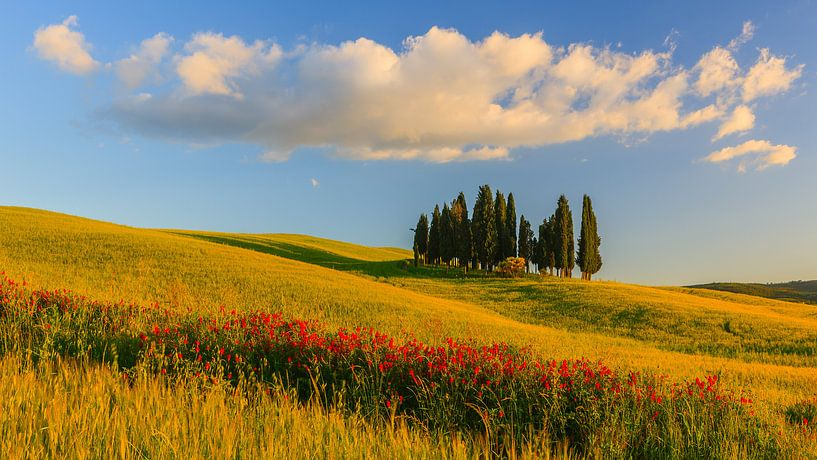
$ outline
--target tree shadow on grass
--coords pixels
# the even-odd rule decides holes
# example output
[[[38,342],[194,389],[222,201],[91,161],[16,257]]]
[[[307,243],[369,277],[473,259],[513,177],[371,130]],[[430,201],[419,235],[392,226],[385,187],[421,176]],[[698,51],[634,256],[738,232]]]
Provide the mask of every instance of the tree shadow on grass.
[[[312,264],[336,270],[361,274],[377,278],[407,277],[418,278],[449,278],[480,277],[485,275],[473,273],[465,274],[461,269],[429,266],[415,267],[410,259],[400,259],[384,261],[368,261],[347,257],[323,250],[294,244],[275,241],[260,236],[246,235],[232,235],[192,233],[175,231],[168,231],[172,234],[200,239],[214,243],[236,247]]]

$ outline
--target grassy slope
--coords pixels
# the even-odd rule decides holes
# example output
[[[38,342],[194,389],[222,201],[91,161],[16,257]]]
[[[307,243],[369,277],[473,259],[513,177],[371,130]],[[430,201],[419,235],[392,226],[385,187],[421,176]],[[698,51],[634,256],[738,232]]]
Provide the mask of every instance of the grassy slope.
[[[369,253],[366,247],[349,248],[345,256],[336,255],[328,245],[324,250],[311,244],[308,250],[298,252],[299,237],[285,234],[287,247],[282,247],[280,235],[237,235],[195,232],[186,234],[206,240],[296,259],[366,275],[416,292],[482,306],[506,316],[528,324],[553,325],[572,331],[591,331],[608,336],[632,338],[665,350],[740,358],[745,360],[807,366],[817,365],[817,309],[784,302],[747,302],[746,296],[721,295],[717,298],[706,298],[696,291],[677,289],[662,289],[606,282],[589,283],[535,276],[514,280],[463,275],[459,270],[431,269],[414,270],[394,261],[365,262],[361,259]]]
[[[713,283],[691,286],[693,288],[730,292],[735,293],[794,302],[800,302],[812,304],[817,304],[817,280],[810,281],[795,281],[784,283],[761,284],[757,283]]]
[[[386,261],[391,249],[377,250],[311,238],[306,242],[294,235],[241,235],[207,234],[194,239],[173,232],[135,229],[47,212],[18,208],[0,208],[0,270],[44,288],[68,287],[96,298],[112,300],[157,301],[179,308],[210,308],[224,303],[231,307],[264,308],[309,318],[319,318],[329,326],[372,326],[394,335],[408,330],[424,340],[439,340],[446,336],[475,337],[482,341],[496,340],[533,348],[536,352],[553,357],[590,356],[621,366],[662,369],[678,377],[696,376],[708,372],[721,372],[730,385],[750,387],[765,401],[789,402],[813,393],[812,383],[817,376],[816,369],[775,364],[779,359],[761,354],[752,359],[766,361],[748,364],[742,359],[724,358],[713,348],[708,355],[686,355],[671,350],[684,348],[684,343],[729,343],[709,329],[718,325],[725,314],[751,324],[755,333],[806,334],[814,321],[794,305],[781,303],[773,308],[730,300],[714,300],[672,291],[608,283],[529,279],[514,281],[477,277],[460,279],[442,270],[419,271],[403,268],[398,261]],[[213,244],[215,238],[237,239],[240,247]],[[274,254],[310,260],[313,264],[288,259]],[[356,273],[343,273],[320,265],[350,270]],[[808,360],[791,358],[800,367]],[[669,326],[669,335],[658,334]]]

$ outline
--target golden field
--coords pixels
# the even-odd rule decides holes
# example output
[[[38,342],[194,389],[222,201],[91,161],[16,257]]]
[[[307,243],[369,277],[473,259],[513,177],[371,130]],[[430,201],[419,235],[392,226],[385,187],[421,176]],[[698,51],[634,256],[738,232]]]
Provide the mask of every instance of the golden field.
[[[814,396],[817,379],[817,307],[727,293],[675,287],[648,287],[600,281],[589,282],[532,275],[512,280],[442,268],[413,268],[408,250],[373,248],[300,235],[254,235],[138,229],[33,209],[2,207],[0,211],[0,270],[11,278],[42,289],[66,288],[99,301],[156,302],[184,314],[217,313],[219,307],[268,310],[318,321],[327,328],[368,326],[395,336],[411,334],[424,341],[439,342],[451,337],[503,342],[547,358],[585,357],[624,369],[645,370],[681,379],[717,373],[725,386],[752,392],[759,415],[787,433],[783,410],[791,404]],[[147,377],[133,388],[121,387],[113,370],[85,362],[66,361],[40,368],[30,367],[21,351],[0,362],[2,405],[0,447],[16,456],[44,456],[118,451],[123,457],[254,456],[286,455],[302,456],[389,456],[400,451],[411,457],[468,456],[479,453],[479,446],[439,440],[410,428],[387,429],[319,407],[294,405],[275,398],[261,402],[214,389],[199,400],[182,385],[166,387]],[[137,429],[130,426],[136,419],[149,421]],[[269,439],[287,439],[274,445]]]

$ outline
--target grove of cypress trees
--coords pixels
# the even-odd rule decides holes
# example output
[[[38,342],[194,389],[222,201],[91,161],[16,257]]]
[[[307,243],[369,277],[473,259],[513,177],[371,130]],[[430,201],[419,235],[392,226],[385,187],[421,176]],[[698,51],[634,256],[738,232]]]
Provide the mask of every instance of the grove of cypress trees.
[[[454,256],[454,236],[453,225],[449,206],[445,202],[440,218],[440,255],[442,262],[446,264],[449,268],[451,260]]]
[[[577,261],[582,273],[582,279],[590,280],[593,274],[597,273],[600,269],[602,265],[601,257],[599,251],[601,240],[598,234],[596,224],[596,218],[592,208],[592,202],[588,195],[584,195],[583,202],[581,231],[578,243]]]
[[[507,221],[507,207],[504,194],[497,189],[496,195],[496,199],[494,204],[495,216],[494,220],[496,228],[497,242],[495,250],[494,263],[497,264],[510,256],[507,252],[509,235],[506,225]]]
[[[421,214],[415,229],[414,245],[417,249],[420,260],[424,263],[426,262],[428,253],[429,227],[429,223],[426,214]]]
[[[506,231],[508,236],[507,241],[507,246],[506,257],[517,257],[517,233],[516,212],[515,201],[513,193],[509,193],[507,201],[506,220]],[[520,253],[521,258],[523,257]]]
[[[529,222],[525,219],[524,215],[521,215],[519,223],[518,238],[518,256],[524,258],[526,261],[526,272],[529,272],[529,264],[531,261],[531,245],[532,233]],[[509,201],[510,203],[510,196]]]
[[[472,232],[474,252],[475,259],[487,270],[494,259],[496,247],[496,233],[494,207],[492,192],[490,186],[486,184],[480,187],[474,207],[472,219]]]
[[[435,204],[435,209],[433,211],[429,233],[428,252],[429,261],[435,265],[439,265],[440,255],[441,231],[440,226],[440,220],[441,216],[439,206]]]
[[[536,232],[523,214],[517,222],[514,193],[509,193],[506,200],[505,195],[497,189],[494,195],[489,184],[480,186],[470,220],[465,195],[461,192],[450,204],[445,202],[441,212],[439,205],[435,206],[430,223],[426,214],[421,214],[415,230],[413,249],[416,254],[415,263],[429,263],[462,266],[467,272],[469,263],[475,268],[479,265],[486,271],[491,271],[497,264],[510,257],[521,257],[527,261],[526,272],[530,271],[532,263],[540,273],[570,278],[575,265],[579,265],[583,279],[588,280],[601,269],[602,259],[599,251],[601,240],[598,234],[596,218],[590,197],[584,194],[583,200],[581,229],[577,244],[575,239],[572,212],[565,194],[559,197],[556,210],[548,219],[544,219]]]

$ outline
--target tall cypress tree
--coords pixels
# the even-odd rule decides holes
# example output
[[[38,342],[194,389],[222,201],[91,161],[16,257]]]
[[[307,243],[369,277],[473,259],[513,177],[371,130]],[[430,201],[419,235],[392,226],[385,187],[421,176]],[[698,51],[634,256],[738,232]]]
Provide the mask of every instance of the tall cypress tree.
[[[429,261],[435,265],[439,265],[440,255],[441,230],[440,227],[440,210],[438,205],[435,205],[435,208],[433,212],[431,222],[429,234],[428,253]]]
[[[566,232],[568,243],[568,247],[567,251],[568,259],[567,270],[565,274],[566,278],[572,278],[572,273],[575,266],[575,257],[576,253],[575,248],[574,227],[573,222],[572,213],[568,205],[567,207],[567,223]]]
[[[414,246],[415,244],[421,260],[424,264],[427,260],[428,250],[429,228],[428,218],[425,214],[421,214],[415,229]]]
[[[543,223],[538,226],[538,243],[535,249],[535,259],[537,264],[537,268],[540,273],[547,272],[549,251],[550,235],[549,236],[550,228],[547,219],[543,219]]]
[[[455,227],[455,253],[458,260],[459,264],[467,269],[468,264],[471,260],[472,256],[472,252],[471,223],[468,217],[468,212],[467,205],[464,194],[460,192],[452,207],[452,214],[456,220]]]
[[[558,201],[554,224],[555,226],[555,244],[554,248],[555,266],[560,276],[565,277],[569,277],[575,262],[572,221],[572,216],[567,198],[562,194]]]
[[[497,242],[495,250],[494,261],[497,264],[510,255],[505,252],[508,250],[508,237],[509,237],[506,225],[507,221],[507,207],[504,194],[497,189],[496,195],[496,199],[494,204],[495,216],[494,220],[496,228]]]
[[[524,215],[521,215],[519,223],[518,238],[518,256],[523,258],[526,260],[525,271],[529,272],[529,265],[531,261],[531,245],[532,234],[529,222],[525,219]]]
[[[588,195],[583,196],[582,216],[579,239],[578,240],[578,248],[576,258],[576,262],[580,269],[582,277],[582,279],[587,279],[587,267],[591,257],[588,252],[589,248],[591,229],[591,221],[588,212]]]
[[[536,237],[532,237],[530,241],[530,261],[533,265],[535,270],[538,271],[539,269],[539,265],[537,259],[537,252],[540,245],[539,241]],[[531,235],[533,232],[531,229]]]
[[[496,247],[496,230],[494,220],[494,206],[492,192],[490,186],[486,184],[480,187],[474,207],[472,221],[472,234],[475,259],[478,260],[484,269],[488,270],[494,258]]]
[[[441,213],[440,220],[440,255],[442,262],[446,264],[449,268],[451,260],[454,256],[454,232],[450,209],[447,203],[444,203],[444,207]]]
[[[597,229],[596,217],[592,207],[592,202],[589,196],[584,195],[583,204],[581,229],[578,246],[577,258],[577,262],[582,272],[582,278],[588,280],[601,269],[602,263],[599,247],[601,242]]]
[[[544,254],[545,260],[545,265],[550,275],[554,275],[556,263],[555,249],[558,239],[557,234],[557,230],[555,225],[556,219],[555,213],[551,215],[550,220],[547,220],[545,226],[545,241],[546,245]]]
[[[506,231],[508,236],[507,241],[507,246],[506,257],[517,257],[517,233],[516,212],[515,201],[513,193],[509,193],[507,201],[506,222]],[[524,257],[521,253],[519,257]]]

